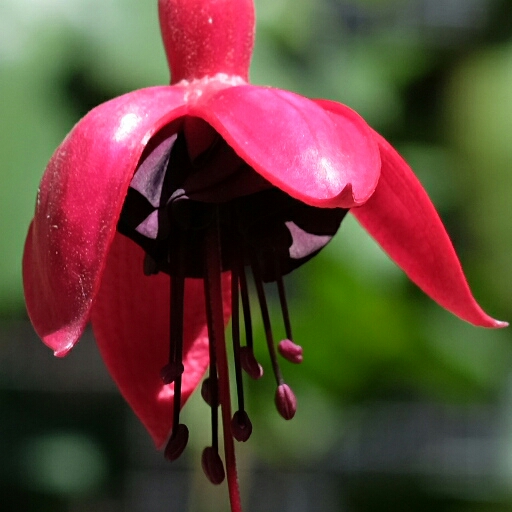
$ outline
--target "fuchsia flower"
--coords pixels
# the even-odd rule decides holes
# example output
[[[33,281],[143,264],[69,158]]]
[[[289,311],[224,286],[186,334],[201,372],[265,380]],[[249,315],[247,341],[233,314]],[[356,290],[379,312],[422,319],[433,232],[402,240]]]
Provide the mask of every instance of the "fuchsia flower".
[[[90,320],[105,363],[128,402],[169,459],[177,458],[185,447],[189,431],[179,420],[180,409],[210,367],[201,391],[212,410],[212,445],[203,452],[203,467],[209,479],[218,484],[225,478],[217,442],[218,403],[221,407],[226,466],[232,510],[240,510],[232,437],[245,442],[252,428],[244,408],[241,368],[257,379],[262,369],[254,358],[245,268],[251,266],[276,381],[276,405],[283,418],[294,417],[296,402],[279,369],[262,282],[277,281],[288,339],[279,343],[279,352],[294,363],[302,361],[302,350],[293,341],[281,277],[312,257],[333,237],[348,209],[416,284],[441,305],[468,322],[489,328],[507,325],[488,316],[474,300],[448,236],[423,187],[398,153],[347,106],[324,100],[310,100],[287,91],[248,85],[248,72],[253,43],[254,15],[252,0],[158,0],[161,28],[172,76],[172,85],[137,90],[92,109],[72,130],[50,160],[39,189],[35,214],[27,238],[23,263],[25,293],[29,315],[40,337],[59,356],[64,356],[78,340]],[[224,329],[232,311],[238,409],[232,417]],[[246,327],[246,346],[240,347],[239,294]]]

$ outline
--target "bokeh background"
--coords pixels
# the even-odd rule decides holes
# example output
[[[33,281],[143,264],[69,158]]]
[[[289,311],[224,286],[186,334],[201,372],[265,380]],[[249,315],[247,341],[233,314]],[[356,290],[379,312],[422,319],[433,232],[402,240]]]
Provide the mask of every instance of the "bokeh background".
[[[255,430],[250,441],[238,448],[243,494],[247,512],[309,512],[458,511],[491,512],[512,510],[512,330],[489,331],[469,326],[438,307],[411,284],[349,215],[335,239],[322,254],[287,278],[296,341],[304,345],[305,362],[299,367],[283,362],[283,371],[298,397],[300,407],[293,422],[284,422],[273,409],[273,383],[269,374],[261,382],[247,382],[249,410]],[[168,72],[159,34],[155,0],[1,0],[0,13],[0,494],[4,510],[35,512],[226,512],[226,487],[212,488],[200,470],[199,455],[209,436],[207,407],[195,396],[183,412],[191,433],[190,445],[182,459],[171,465],[164,460],[110,381],[89,332],[65,360],[58,360],[36,339],[25,313],[21,283],[21,255],[40,177],[51,154],[76,121],[98,103],[134,89],[168,82]],[[512,3],[508,0],[256,0],[258,27],[251,81],[347,103],[393,143],[412,165],[434,201],[454,241],[475,294],[483,306],[497,318],[512,320],[512,215]],[[260,359],[270,368],[262,344]]]

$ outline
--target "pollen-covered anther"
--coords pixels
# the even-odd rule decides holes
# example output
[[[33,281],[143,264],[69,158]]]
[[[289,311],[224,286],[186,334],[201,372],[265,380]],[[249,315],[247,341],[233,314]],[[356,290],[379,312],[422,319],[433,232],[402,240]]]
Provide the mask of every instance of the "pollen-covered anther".
[[[208,479],[215,485],[218,485],[222,483],[225,477],[224,465],[216,449],[210,446],[205,448],[202,453],[202,457],[201,461],[203,470]]]
[[[276,391],[275,396],[275,402],[277,409],[279,413],[284,419],[289,420],[293,418],[296,412],[297,406],[297,400],[295,395],[291,389],[288,385],[283,383],[279,385]]]
[[[263,375],[263,370],[262,366],[258,363],[251,348],[247,346],[240,348],[240,364],[243,369],[251,378],[255,380],[260,379]]]
[[[183,374],[184,370],[184,365],[180,362],[170,362],[163,367],[160,372],[160,376],[164,384],[169,384],[175,381],[179,377]]]
[[[303,350],[301,346],[296,344],[290,339],[283,339],[278,345],[278,350],[281,356],[290,362],[297,364],[302,363],[303,359]]]
[[[173,461],[179,458],[183,452],[188,442],[189,435],[189,431],[186,425],[182,424],[178,424],[178,425],[174,427],[170,438],[165,448],[164,453],[165,458],[170,461]]]
[[[231,429],[233,436],[236,440],[240,442],[244,442],[248,440],[252,432],[252,424],[246,412],[246,411],[238,410],[233,416],[231,423]]]

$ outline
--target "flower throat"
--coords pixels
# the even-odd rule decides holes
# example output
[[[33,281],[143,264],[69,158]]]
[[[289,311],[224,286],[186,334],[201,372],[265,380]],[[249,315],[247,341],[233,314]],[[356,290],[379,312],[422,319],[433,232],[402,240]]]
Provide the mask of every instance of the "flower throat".
[[[277,346],[280,355],[294,363],[302,362],[302,348],[294,343],[286,298],[283,276],[307,261],[322,249],[336,232],[347,210],[314,208],[296,200],[274,187],[258,175],[216,134],[210,146],[195,158],[191,158],[184,132],[168,133],[164,130],[150,141],[131,182],[118,225],[118,231],[139,244],[146,253],[143,271],[147,276],[161,272],[170,274],[170,328],[169,361],[163,364],[160,376],[165,385],[174,384],[173,428],[164,453],[169,460],[177,459],[186,447],[189,435],[187,427],[180,420],[182,375],[184,371],[183,358],[183,329],[185,278],[203,278],[209,345],[209,371],[200,393],[211,409],[212,445],[203,451],[202,466],[208,478],[215,484],[221,483],[225,476],[224,466],[218,452],[218,410],[221,404],[226,461],[229,469],[231,458],[234,466],[233,438],[245,442],[252,433],[252,425],[245,408],[242,370],[255,380],[264,373],[254,354],[251,307],[246,271],[250,268],[262,317],[268,351],[276,383],[275,404],[282,417],[290,420],[296,412],[296,397],[284,380],[278,361],[264,286],[264,282],[276,282],[286,336]],[[223,297],[231,291],[232,337],[237,397],[236,413],[231,414],[228,368],[224,329]],[[221,274],[229,271],[231,275],[231,290],[222,289]],[[241,317],[245,328],[245,345],[241,340],[240,329]]]

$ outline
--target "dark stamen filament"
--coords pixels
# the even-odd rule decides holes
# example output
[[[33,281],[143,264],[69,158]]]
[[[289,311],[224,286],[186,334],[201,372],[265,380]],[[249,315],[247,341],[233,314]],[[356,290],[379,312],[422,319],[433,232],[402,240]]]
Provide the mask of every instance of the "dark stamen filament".
[[[184,279],[181,275],[171,278],[171,307],[170,320],[171,324],[170,347],[170,364],[178,365],[182,366],[183,334],[183,320],[184,298]],[[182,371],[176,377],[174,381],[174,401],[173,422],[174,426],[179,424],[179,414],[181,407],[181,395]]]
[[[244,396],[240,350],[239,305],[239,265],[235,262],[231,274],[231,289],[232,311],[232,336],[235,370],[238,404],[238,410],[234,415],[231,424],[232,434],[237,441],[244,442],[249,438],[252,432],[252,425],[246,412],[245,413]]]
[[[253,335],[251,314],[250,305],[247,282],[244,265],[240,264],[238,267],[238,273],[240,292],[241,297],[245,328],[246,346],[240,348],[240,360],[241,366],[248,374],[252,379],[258,379],[262,377],[263,373],[263,369],[255,358],[253,348]],[[240,255],[240,261],[244,261],[241,253]]]
[[[253,335],[251,314],[249,298],[246,275],[245,270],[243,266],[241,266],[239,273],[240,292],[242,301],[242,306],[244,319],[246,342],[247,347],[253,350]]]
[[[212,446],[215,451],[218,451],[218,406],[219,402],[218,393],[217,363],[216,350],[216,340],[212,307],[212,303],[215,299],[211,295],[210,283],[207,277],[204,281],[205,304],[206,308],[207,324],[209,336],[209,378],[205,381],[207,385],[208,398],[204,400],[210,405],[211,411],[212,442]],[[205,274],[208,278],[207,270],[205,268]]]
[[[279,297],[286,334],[286,339],[282,340],[278,345],[278,351],[284,358],[293,363],[298,364],[302,362],[303,358],[303,354],[302,347],[293,342],[292,331],[286,296],[284,284],[278,257],[276,254],[274,258],[275,270],[275,278],[278,290]]]
[[[185,280],[183,275],[176,275],[170,279],[170,336],[169,363],[161,370],[161,376],[165,384],[174,383],[173,420],[173,427],[171,435],[164,452],[166,457],[170,460],[174,460],[178,458],[185,448],[188,441],[188,428],[179,422],[180,418],[182,374],[184,370],[182,362],[183,352],[183,321]],[[179,254],[177,258],[182,258]]]
[[[232,312],[232,337],[235,367],[235,373],[238,401],[238,406],[240,410],[244,410],[244,399],[241,368],[240,363],[240,340],[239,317],[239,275],[237,265],[235,265],[231,273],[231,290]]]
[[[286,336],[289,340],[293,340],[292,333],[291,324],[288,309],[286,296],[284,284],[282,276],[280,269],[279,261],[276,254],[275,259],[275,274],[279,297],[283,318],[285,328]]]
[[[278,386],[284,383],[284,381],[277,359],[273,336],[268,308],[263,283],[260,272],[258,259],[254,258],[251,263],[256,290],[262,316],[267,344],[268,349],[276,382]]]

